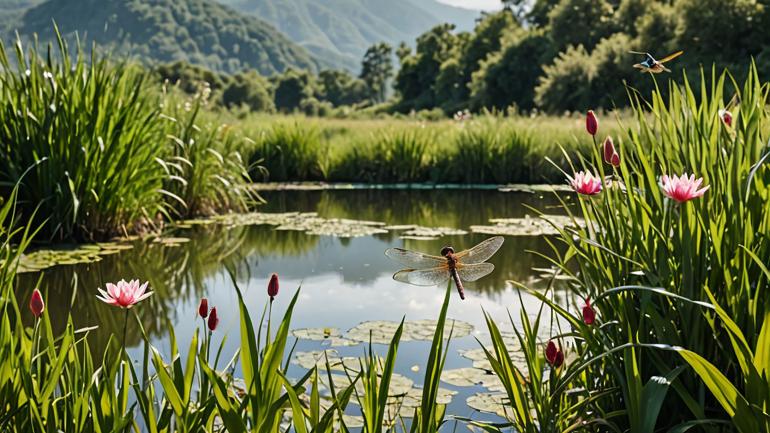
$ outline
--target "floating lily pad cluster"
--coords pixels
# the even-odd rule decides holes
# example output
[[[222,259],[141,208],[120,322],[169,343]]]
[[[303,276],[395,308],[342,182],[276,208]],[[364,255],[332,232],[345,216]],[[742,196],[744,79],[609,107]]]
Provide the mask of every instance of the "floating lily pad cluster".
[[[471,396],[466,399],[466,404],[472,408],[482,412],[495,414],[505,419],[506,415],[505,407],[510,404],[506,394],[497,392],[492,393],[477,393]]]
[[[85,244],[74,247],[42,250],[38,250],[28,254],[23,255],[20,260],[18,272],[22,273],[27,272],[35,272],[43,270],[59,265],[72,265],[102,261],[102,257],[107,255],[116,254],[124,250],[132,249],[133,245],[126,243],[114,243]]]
[[[368,321],[361,323],[348,331],[346,337],[349,339],[362,342],[371,342],[375,344],[389,344],[399,325],[399,322],[387,321]],[[435,320],[426,319],[426,320],[405,321],[402,333],[401,341],[431,341],[435,332],[437,325]],[[453,338],[460,338],[469,335],[473,330],[473,326],[468,323],[456,320],[449,320],[445,323],[444,332],[447,337],[451,330]]]
[[[217,215],[211,219],[217,223],[228,226],[268,225],[275,226],[276,230],[301,231],[311,235],[322,235],[340,237],[356,237],[387,233],[382,227],[386,224],[381,222],[334,218],[327,219],[319,216],[314,212],[299,212],[277,213],[253,212],[254,213]],[[191,225],[190,220],[184,223]]]
[[[336,328],[307,328],[297,329],[291,332],[296,338],[315,341],[328,341],[332,347],[356,345],[360,343],[389,344],[399,325],[399,322],[389,321],[367,321],[359,324],[349,330],[344,334]],[[431,341],[435,332],[437,324],[435,320],[426,319],[422,320],[405,321],[402,333],[401,341]],[[457,320],[448,320],[445,324],[444,332],[447,337],[451,330],[453,338],[460,338],[470,335],[474,328],[471,324]]]
[[[574,219],[568,216],[560,215],[544,215],[535,218],[528,216],[521,218],[498,218],[488,220],[492,225],[475,225],[471,226],[471,231],[475,233],[494,235],[517,236],[531,236],[554,235],[558,234],[557,228],[574,227],[577,225],[581,227],[585,225],[584,221],[578,217]]]
[[[446,227],[427,227],[416,225],[393,225],[384,227],[384,229],[395,231],[402,231],[400,238],[402,239],[419,240],[435,240],[443,236],[458,235],[464,235],[468,233],[468,231]]]
[[[296,354],[292,362],[306,369],[317,368],[325,370],[327,361],[329,362],[329,369],[337,373],[331,374],[331,385],[327,375],[320,375],[319,378],[324,390],[329,390],[333,386],[336,392],[340,392],[351,385],[351,380],[360,370],[363,359],[352,357],[340,357],[336,350],[330,349],[323,351],[300,352]],[[406,418],[412,417],[415,409],[420,405],[422,397],[422,389],[415,387],[411,378],[395,373],[391,375],[386,419],[395,420],[397,415]],[[449,404],[457,391],[439,388],[437,396],[437,404]],[[356,384],[356,394],[365,395],[363,385],[359,380]],[[384,362],[380,357],[377,364]],[[353,403],[357,403],[354,398]]]

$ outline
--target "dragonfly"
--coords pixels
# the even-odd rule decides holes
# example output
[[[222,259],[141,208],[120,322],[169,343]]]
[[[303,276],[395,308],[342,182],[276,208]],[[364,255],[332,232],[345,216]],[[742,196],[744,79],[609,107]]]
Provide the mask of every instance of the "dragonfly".
[[[635,54],[644,55],[645,59],[641,62],[633,65],[633,67],[639,69],[643,73],[648,72],[652,73],[671,72],[671,70],[665,67],[663,64],[678,57],[685,52],[680,50],[667,56],[660,60],[656,60],[650,53],[644,52],[630,51],[630,53]]]
[[[437,285],[447,281],[451,278],[454,282],[461,299],[465,300],[463,281],[470,282],[475,281],[491,273],[494,269],[494,264],[484,263],[499,250],[505,239],[501,236],[496,236],[488,239],[469,249],[456,253],[453,247],[447,246],[442,249],[439,256],[431,255],[399,248],[391,248],[385,251],[385,255],[408,267],[395,273],[392,278],[397,281],[419,286],[428,286]]]

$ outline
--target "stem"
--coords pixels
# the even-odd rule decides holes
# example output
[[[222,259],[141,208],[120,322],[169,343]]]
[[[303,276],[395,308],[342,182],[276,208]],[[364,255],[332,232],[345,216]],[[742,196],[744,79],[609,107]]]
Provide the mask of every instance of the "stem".
[[[30,361],[30,369],[35,362],[35,358],[39,350],[39,345],[38,330],[40,321],[38,317],[35,320],[35,325],[33,330],[32,343],[32,351]]]
[[[125,311],[124,325],[122,343],[122,350],[125,354],[125,346],[127,330],[127,324],[129,312],[129,308],[126,308]]]
[[[266,334],[266,345],[269,344],[270,338],[271,338],[270,327],[271,322],[272,308],[273,298],[271,298],[270,301],[268,311],[267,336]]]

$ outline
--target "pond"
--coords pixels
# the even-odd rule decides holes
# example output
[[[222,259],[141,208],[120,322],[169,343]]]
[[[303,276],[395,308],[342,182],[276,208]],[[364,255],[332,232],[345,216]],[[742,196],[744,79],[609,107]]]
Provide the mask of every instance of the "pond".
[[[195,317],[199,299],[206,296],[219,313],[221,323],[214,335],[216,345],[228,334],[222,356],[228,359],[237,351],[239,322],[236,291],[229,272],[233,273],[256,322],[267,302],[266,288],[270,273],[279,273],[281,290],[273,306],[273,314],[281,316],[295,290],[302,288],[292,324],[293,328],[337,328],[342,335],[363,322],[435,319],[438,315],[446,286],[418,287],[395,282],[391,275],[402,267],[384,256],[386,248],[399,247],[437,254],[444,245],[452,245],[459,250],[468,248],[492,235],[471,232],[472,226],[490,225],[490,219],[535,217],[534,207],[552,215],[561,213],[560,203],[553,193],[518,193],[493,190],[407,190],[367,189],[359,190],[263,191],[265,202],[260,213],[313,212],[325,220],[337,218],[381,222],[367,226],[376,228],[376,233],[358,237],[340,237],[295,230],[277,230],[274,225],[196,224],[175,229],[166,242],[135,241],[133,247],[100,257],[99,262],[60,266],[21,275],[17,292],[19,299],[27,299],[28,290],[40,280],[54,326],[62,327],[70,303],[76,328],[98,325],[90,337],[93,351],[102,351],[111,334],[122,335],[123,314],[95,299],[96,288],[121,278],[147,280],[155,294],[135,309],[154,346],[168,355],[170,326],[184,351],[200,321]],[[445,370],[473,367],[473,361],[461,355],[461,351],[480,347],[474,337],[488,341],[482,310],[488,311],[503,329],[511,330],[507,311],[518,321],[519,298],[508,279],[537,285],[538,267],[547,267],[546,261],[527,251],[550,251],[544,236],[507,236],[501,250],[489,260],[496,267],[493,273],[475,283],[467,283],[465,302],[454,291],[448,316],[471,325],[461,338],[452,339]],[[495,420],[495,415],[478,413],[465,402],[478,393],[486,395],[496,390],[494,386],[462,386],[463,378],[452,380],[450,372],[442,386],[453,393],[448,414]],[[401,343],[396,372],[420,386],[429,342],[415,339]],[[300,359],[292,363],[292,377],[300,377],[312,359],[308,352],[332,349],[340,356],[362,356],[366,344],[331,346],[331,339],[320,341],[300,339],[295,350]],[[133,357],[141,357],[143,346],[137,323],[129,323],[128,342]],[[407,224],[435,229],[406,236]],[[529,297],[523,297],[530,311],[535,311],[539,304]],[[383,354],[386,346],[376,345]]]

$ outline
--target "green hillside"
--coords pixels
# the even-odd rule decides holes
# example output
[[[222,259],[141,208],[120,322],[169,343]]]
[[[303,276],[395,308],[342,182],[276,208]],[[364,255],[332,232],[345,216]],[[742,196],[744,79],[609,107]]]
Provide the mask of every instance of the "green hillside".
[[[419,35],[435,25],[446,22],[456,24],[459,30],[471,30],[478,12],[449,6],[433,0],[234,0],[220,0],[238,10],[261,18],[274,25],[291,39],[300,44],[319,57],[344,65],[348,69],[357,70],[362,56],[367,48],[375,43],[384,41],[393,44],[412,41]]]
[[[292,42],[268,23],[253,16],[248,16],[210,0],[51,0],[23,9],[34,1],[28,0],[2,0],[0,14],[6,43],[17,29],[25,38],[37,32],[43,40],[50,40],[53,35],[52,20],[56,22],[64,35],[71,38],[76,34],[82,39],[149,62],[157,61],[164,62],[183,60],[225,72],[233,72],[251,67],[266,75],[280,72],[290,67],[315,70],[320,66],[331,66],[332,62],[317,62],[308,51]]]

